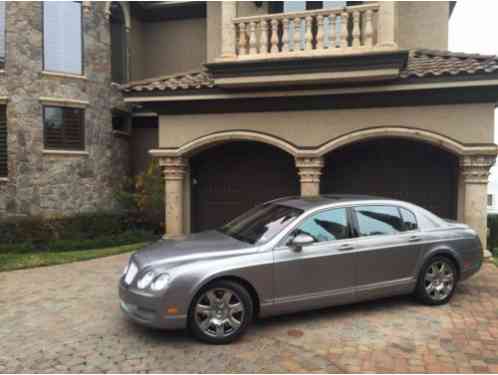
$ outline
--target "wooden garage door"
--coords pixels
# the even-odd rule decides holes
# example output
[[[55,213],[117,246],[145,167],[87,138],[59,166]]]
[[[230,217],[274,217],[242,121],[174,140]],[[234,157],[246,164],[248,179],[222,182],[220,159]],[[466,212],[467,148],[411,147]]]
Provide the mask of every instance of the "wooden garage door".
[[[293,157],[281,150],[272,146],[253,142],[233,142],[210,148],[191,158],[192,193],[192,231],[198,231],[216,228],[256,205],[265,201],[284,196],[299,194],[299,182]]]
[[[401,139],[383,139],[354,144],[332,152],[327,155],[321,187],[323,193],[347,193],[376,195],[408,201],[419,205],[431,211],[444,218],[455,219],[457,202],[457,181],[458,161],[455,156],[443,150],[425,143]]]

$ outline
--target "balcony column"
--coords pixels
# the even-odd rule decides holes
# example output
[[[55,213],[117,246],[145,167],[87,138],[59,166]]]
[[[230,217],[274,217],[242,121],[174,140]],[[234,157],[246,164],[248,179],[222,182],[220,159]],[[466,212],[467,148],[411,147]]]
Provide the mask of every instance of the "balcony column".
[[[477,232],[481,240],[484,249],[486,249],[487,231],[487,188],[489,172],[495,161],[495,156],[491,155],[468,155],[461,157],[460,162],[461,173],[463,179],[462,184],[464,189],[462,193],[463,197],[461,204],[463,207],[463,222],[468,225]]]
[[[318,196],[320,193],[320,178],[324,164],[322,157],[296,157],[295,162],[298,170],[298,174],[300,178],[301,196],[305,197],[309,197]]]
[[[387,1],[385,2],[380,2],[378,17],[378,39],[377,44],[381,47],[394,49],[399,47],[396,42],[397,24],[398,20],[397,11],[397,7],[396,2]]]
[[[181,238],[185,236],[184,223],[184,204],[185,178],[187,167],[187,163],[183,157],[160,157],[159,162],[164,177],[165,189],[165,238]]]
[[[221,46],[221,59],[231,58],[235,57],[236,46],[235,45],[235,31],[234,26],[232,21],[236,16],[237,12],[237,3],[234,1],[222,1],[221,4],[221,37],[222,41]]]

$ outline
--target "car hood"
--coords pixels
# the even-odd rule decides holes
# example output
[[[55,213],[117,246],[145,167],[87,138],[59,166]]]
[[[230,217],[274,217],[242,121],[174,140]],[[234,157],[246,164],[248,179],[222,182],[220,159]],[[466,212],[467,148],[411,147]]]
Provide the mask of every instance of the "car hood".
[[[217,231],[211,230],[189,235],[183,239],[179,240],[163,239],[149,245],[133,254],[132,259],[136,262],[140,269],[153,265],[158,266],[174,264],[176,265],[188,262],[223,257],[240,255],[240,250],[255,248],[255,246],[235,239]]]

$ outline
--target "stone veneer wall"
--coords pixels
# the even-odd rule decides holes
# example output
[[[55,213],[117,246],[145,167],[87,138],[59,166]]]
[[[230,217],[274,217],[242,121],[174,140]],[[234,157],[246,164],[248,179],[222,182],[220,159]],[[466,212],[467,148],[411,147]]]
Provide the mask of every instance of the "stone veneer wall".
[[[7,2],[6,7],[6,58],[5,73],[0,75],[0,96],[7,96],[9,176],[7,182],[0,182],[0,218],[23,215],[67,215],[104,209],[111,209],[115,207],[112,193],[118,178],[129,173],[128,138],[112,134],[111,108],[118,107],[125,110],[120,93],[110,82],[110,38],[109,25],[105,12],[105,3],[83,2],[84,53],[84,73],[87,79],[49,77],[41,74],[43,67],[42,2]],[[85,111],[85,137],[87,156],[59,156],[43,154],[43,137],[42,108],[39,97],[50,97],[88,101],[89,105]]]

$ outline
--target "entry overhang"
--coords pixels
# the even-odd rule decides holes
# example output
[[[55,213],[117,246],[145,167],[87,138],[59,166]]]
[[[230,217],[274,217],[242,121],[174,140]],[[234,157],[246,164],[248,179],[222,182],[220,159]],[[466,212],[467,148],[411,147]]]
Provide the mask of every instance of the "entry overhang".
[[[266,59],[243,61],[222,61],[206,64],[207,69],[211,74],[216,86],[226,89],[239,89],[261,87],[290,86],[301,86],[321,84],[348,84],[390,81],[399,78],[401,70],[405,67],[408,57],[408,50],[397,50],[395,51],[371,52],[363,54],[356,54],[336,56],[319,56],[282,59]]]

